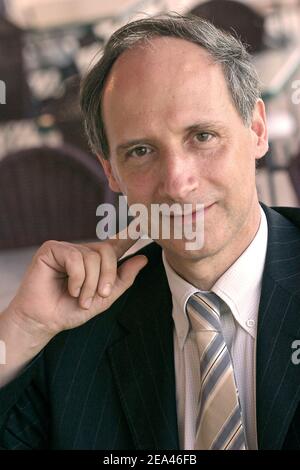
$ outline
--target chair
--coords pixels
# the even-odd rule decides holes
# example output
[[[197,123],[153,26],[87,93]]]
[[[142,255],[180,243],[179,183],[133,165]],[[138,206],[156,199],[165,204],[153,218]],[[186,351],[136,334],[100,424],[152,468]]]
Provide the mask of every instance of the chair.
[[[6,9],[5,0],[0,0],[0,17],[5,17],[6,13]]]
[[[62,134],[64,142],[72,145],[90,153],[89,147],[85,133],[81,114],[79,101],[80,87],[80,78],[78,75],[74,75],[63,82],[63,93],[58,98],[52,99],[42,107],[41,114],[45,113],[53,116],[54,120],[54,125]]]
[[[33,115],[33,106],[31,94],[26,79],[26,73],[23,58],[23,31],[17,27],[4,17],[0,15],[0,79],[6,84],[6,105],[0,107],[0,123],[15,120],[19,120]]]
[[[194,7],[189,13],[206,19],[210,21],[216,26],[237,36],[241,39],[243,43],[249,45],[249,52],[254,53],[263,50],[265,46],[264,41],[265,30],[264,27],[264,17],[247,5],[233,0],[209,0]]]
[[[98,221],[96,217],[96,208],[102,202],[115,203],[115,196],[109,189],[103,172],[99,163],[88,154],[70,146],[65,145],[59,148],[40,147],[19,151],[6,156],[0,163],[0,249],[4,249],[38,245],[48,239],[71,240],[91,239],[96,238],[96,226]]]

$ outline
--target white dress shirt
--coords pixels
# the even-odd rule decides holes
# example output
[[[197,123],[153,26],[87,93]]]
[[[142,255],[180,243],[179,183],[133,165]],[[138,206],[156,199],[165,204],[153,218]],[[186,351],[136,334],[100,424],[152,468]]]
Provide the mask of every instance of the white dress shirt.
[[[235,262],[218,280],[211,290],[225,301],[231,310],[221,316],[222,331],[231,356],[241,404],[243,421],[248,449],[257,449],[256,410],[256,342],[257,320],[261,290],[261,286],[267,247],[268,230],[266,216],[261,208],[261,217],[260,226],[255,237],[249,246]],[[179,276],[169,265],[163,252],[163,260],[173,301],[174,337],[174,351],[178,426],[180,449],[193,450],[196,434],[197,403],[200,385],[200,370],[198,349],[195,339],[190,333],[189,321],[186,312],[186,304],[190,296],[199,290]]]

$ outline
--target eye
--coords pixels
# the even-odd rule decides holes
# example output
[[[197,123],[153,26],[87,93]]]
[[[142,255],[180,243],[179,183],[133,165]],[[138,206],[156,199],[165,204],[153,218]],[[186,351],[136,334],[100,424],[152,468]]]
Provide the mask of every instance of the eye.
[[[143,146],[138,146],[128,151],[126,154],[127,157],[136,157],[140,158],[145,156],[151,153],[151,149],[149,147]]]
[[[202,142],[206,142],[210,141],[213,137],[213,135],[211,133],[207,132],[200,132],[196,134],[195,133],[195,137],[197,141]]]

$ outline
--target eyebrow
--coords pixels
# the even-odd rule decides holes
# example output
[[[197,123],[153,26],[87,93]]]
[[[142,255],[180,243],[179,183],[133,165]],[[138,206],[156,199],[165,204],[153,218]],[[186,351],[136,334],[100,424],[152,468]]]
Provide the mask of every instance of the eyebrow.
[[[218,121],[201,121],[188,126],[183,130],[186,132],[191,132],[191,131],[204,129],[207,130],[208,128],[215,129],[220,129],[224,127],[224,124]],[[115,152],[119,153],[131,147],[138,145],[145,145],[148,143],[150,143],[151,139],[149,138],[144,138],[139,139],[135,139],[127,141],[118,145]]]

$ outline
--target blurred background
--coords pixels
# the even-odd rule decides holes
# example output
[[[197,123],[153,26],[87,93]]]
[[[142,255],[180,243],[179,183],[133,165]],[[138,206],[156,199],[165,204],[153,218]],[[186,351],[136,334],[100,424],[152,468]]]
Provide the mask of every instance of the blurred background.
[[[260,200],[270,205],[299,206],[300,199],[300,0],[213,0],[207,1],[179,0],[45,0],[0,0],[0,311],[10,301],[37,246],[47,239],[79,241],[96,239],[96,207],[103,202],[116,203],[116,195],[110,192],[97,159],[89,150],[84,133],[79,107],[79,83],[88,68],[98,57],[112,32],[127,22],[144,16],[167,12],[192,13],[209,19],[218,26],[239,36],[248,46],[262,82],[262,94],[266,104],[271,149],[257,170],[257,184]]]

